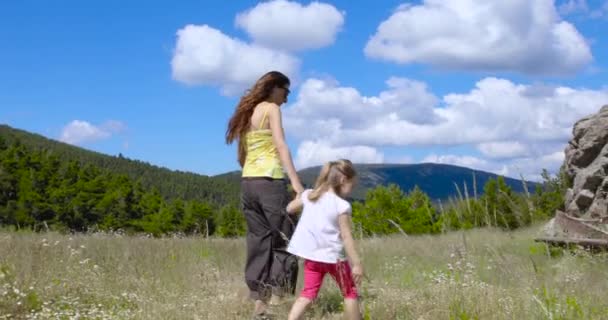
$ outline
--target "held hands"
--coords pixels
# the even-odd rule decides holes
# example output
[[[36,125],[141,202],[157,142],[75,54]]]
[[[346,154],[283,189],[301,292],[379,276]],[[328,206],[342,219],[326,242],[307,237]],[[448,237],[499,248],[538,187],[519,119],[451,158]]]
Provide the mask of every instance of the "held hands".
[[[297,193],[295,197],[292,201],[289,202],[286,209],[289,215],[290,214],[295,214],[299,212],[303,209],[303,204],[301,198],[301,194]]]

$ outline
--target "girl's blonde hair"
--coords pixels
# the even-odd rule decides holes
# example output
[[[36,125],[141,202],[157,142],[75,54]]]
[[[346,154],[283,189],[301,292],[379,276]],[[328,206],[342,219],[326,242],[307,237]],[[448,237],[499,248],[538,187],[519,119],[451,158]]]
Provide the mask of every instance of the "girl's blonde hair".
[[[340,159],[340,160],[328,162],[323,167],[316,181],[315,187],[311,193],[307,196],[310,201],[316,201],[326,192],[332,189],[338,193],[342,192],[341,191],[342,184],[344,180],[349,181],[356,177],[356,172],[351,161],[346,159]]]

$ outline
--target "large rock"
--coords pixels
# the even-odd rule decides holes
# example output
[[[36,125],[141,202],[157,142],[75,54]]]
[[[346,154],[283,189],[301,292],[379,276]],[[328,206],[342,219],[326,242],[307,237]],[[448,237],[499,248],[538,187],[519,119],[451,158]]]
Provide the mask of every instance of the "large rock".
[[[606,197],[608,186],[608,104],[596,114],[584,118],[575,123],[573,130],[573,136],[565,150],[565,170],[573,182],[572,188],[568,190],[565,203],[566,213],[574,217],[587,218],[608,218],[608,202]]]
[[[558,211],[555,216],[543,229],[544,239],[586,239],[590,241],[605,241],[608,245],[608,105],[602,107],[598,113],[584,118],[575,123],[573,129],[573,138],[569,141],[565,151],[564,169],[572,182],[572,188],[568,189],[565,195],[564,212]]]

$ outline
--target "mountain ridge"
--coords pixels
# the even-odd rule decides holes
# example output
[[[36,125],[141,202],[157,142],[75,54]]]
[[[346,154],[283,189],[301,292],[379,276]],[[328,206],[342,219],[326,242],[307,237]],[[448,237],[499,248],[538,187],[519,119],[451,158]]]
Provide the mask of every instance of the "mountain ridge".
[[[0,127],[0,136],[9,143],[16,140],[33,149],[45,149],[67,161],[75,160],[85,164],[92,164],[115,173],[125,174],[136,181],[140,181],[146,188],[157,188],[166,199],[181,198],[185,200],[193,199],[210,201],[217,204],[238,203],[240,196],[240,174],[239,170],[209,176],[195,173],[176,170],[158,166],[144,161],[125,158],[121,154],[114,156],[68,144],[33,133],[3,124]],[[442,200],[460,196],[459,192],[464,196],[465,189],[470,196],[481,193],[484,184],[491,178],[496,179],[499,175],[475,169],[447,164],[427,163],[406,164],[390,163],[378,163],[374,164],[355,164],[359,177],[359,182],[353,191],[352,198],[363,201],[366,191],[379,185],[397,184],[405,193],[417,186],[435,200]],[[306,186],[312,187],[320,170],[320,165],[299,170],[298,173]],[[504,177],[506,183],[516,192],[524,192],[524,185],[521,180]],[[532,191],[536,183],[526,182],[527,189]]]
[[[359,200],[365,199],[365,193],[370,189],[380,185],[397,184],[403,191],[407,192],[417,186],[435,200],[446,200],[453,197],[458,197],[459,191],[464,198],[465,189],[469,196],[480,195],[486,182],[491,178],[503,177],[507,185],[517,192],[525,192],[524,184],[522,180],[506,177],[480,170],[448,164],[426,163],[405,164],[375,163],[373,164],[354,164],[358,174],[358,182],[353,191],[352,198]],[[306,187],[312,187],[322,166],[313,166],[298,171],[299,176]],[[217,175],[215,177],[236,181],[240,180],[240,171],[236,170]],[[533,182],[526,182],[527,190],[533,190],[537,183]]]

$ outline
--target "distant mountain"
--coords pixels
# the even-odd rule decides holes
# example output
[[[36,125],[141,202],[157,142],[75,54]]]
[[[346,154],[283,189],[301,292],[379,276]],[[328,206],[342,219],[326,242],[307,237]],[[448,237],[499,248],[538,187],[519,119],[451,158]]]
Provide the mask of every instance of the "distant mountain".
[[[352,199],[364,199],[367,191],[379,185],[397,184],[402,190],[407,192],[417,186],[434,200],[446,200],[452,197],[458,197],[458,190],[464,197],[465,187],[469,196],[474,196],[475,188],[478,195],[483,194],[483,187],[490,178],[496,179],[498,175],[491,173],[453,165],[429,163],[420,164],[359,164],[355,165],[358,175],[358,183],[353,192]],[[315,181],[321,167],[317,166],[300,170],[298,173],[304,184],[310,187],[314,186]],[[520,180],[504,177],[505,183],[516,192],[524,192],[524,183]],[[240,171],[234,171],[216,176],[239,183]],[[527,182],[528,191],[534,190],[536,183]]]
[[[161,167],[137,160],[132,160],[124,157],[120,154],[116,156],[112,156],[88,150],[47,138],[43,136],[14,128],[6,125],[0,125],[0,138],[9,144],[18,141],[26,147],[33,150],[45,150],[60,157],[61,161],[77,161],[84,165],[90,164],[117,174],[124,174],[135,181],[140,182],[144,188],[156,188],[165,199],[181,198],[187,200],[209,201],[217,204],[238,203],[240,186],[232,181],[220,178],[215,178],[188,172],[176,171]]]
[[[57,155],[64,161],[76,160],[83,164],[91,164],[114,173],[124,174],[135,181],[139,181],[146,188],[157,188],[164,198],[169,199],[181,198],[185,200],[194,200],[209,201],[217,204],[238,203],[240,188],[240,171],[234,171],[214,176],[208,176],[162,168],[142,161],[129,159],[120,155],[112,156],[88,150],[50,139],[40,135],[17,129],[4,125],[0,125],[0,137],[10,144],[17,140],[27,147],[36,150],[43,149]],[[456,186],[464,193],[465,184],[469,195],[473,195],[476,185],[478,195],[482,193],[483,185],[491,178],[498,178],[496,174],[450,165],[425,163],[423,164],[360,164],[356,165],[359,176],[359,182],[352,195],[354,199],[364,199],[367,190],[379,185],[397,184],[403,191],[409,191],[417,185],[434,200],[459,196]],[[305,185],[312,187],[321,167],[312,167],[298,171]],[[505,181],[515,192],[524,192],[522,181],[505,177]],[[535,184],[528,181],[528,190],[533,190]]]
[[[498,175],[491,173],[453,165],[429,163],[419,164],[360,164],[355,166],[358,173],[358,184],[351,196],[356,199],[363,199],[368,190],[378,185],[396,184],[403,190],[407,192],[417,186],[434,200],[440,199],[444,200],[453,197],[458,197],[458,189],[464,196],[465,186],[469,196],[474,196],[475,188],[478,195],[483,194],[483,187],[490,178],[496,179]],[[321,167],[312,167],[299,171],[300,176],[306,185],[313,186]],[[524,183],[520,180],[504,177],[505,183],[516,192],[524,192]],[[528,190],[533,190],[536,184],[532,182],[527,182]]]

